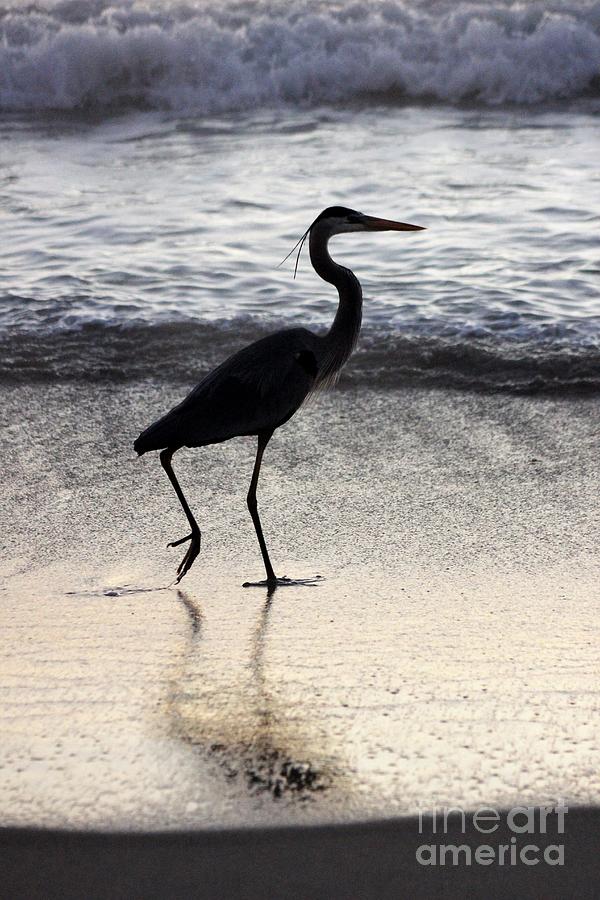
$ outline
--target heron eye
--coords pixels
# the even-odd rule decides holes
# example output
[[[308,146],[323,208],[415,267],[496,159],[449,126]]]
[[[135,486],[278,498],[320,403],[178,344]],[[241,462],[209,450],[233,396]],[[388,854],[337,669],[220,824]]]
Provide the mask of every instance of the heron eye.
[[[347,215],[347,220],[349,224],[356,224],[360,223],[361,219],[360,216],[356,215]]]

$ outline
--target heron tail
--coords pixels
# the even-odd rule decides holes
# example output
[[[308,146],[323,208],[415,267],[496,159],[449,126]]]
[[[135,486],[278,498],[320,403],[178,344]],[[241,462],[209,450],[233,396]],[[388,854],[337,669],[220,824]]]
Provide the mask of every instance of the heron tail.
[[[180,417],[172,412],[170,412],[152,424],[141,433],[134,443],[134,450],[140,456],[152,450],[160,450],[169,447],[180,445],[178,441],[178,429]]]

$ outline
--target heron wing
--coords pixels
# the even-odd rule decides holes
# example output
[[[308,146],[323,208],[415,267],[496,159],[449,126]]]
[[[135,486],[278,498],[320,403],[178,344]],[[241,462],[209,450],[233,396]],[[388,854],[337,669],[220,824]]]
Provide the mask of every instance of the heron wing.
[[[305,329],[292,329],[271,335],[244,348],[207,375],[178,406],[144,432],[135,444],[139,452],[169,446],[197,446],[224,441],[234,436],[256,434],[279,427],[294,414],[314,386],[317,369],[316,343],[318,339]]]

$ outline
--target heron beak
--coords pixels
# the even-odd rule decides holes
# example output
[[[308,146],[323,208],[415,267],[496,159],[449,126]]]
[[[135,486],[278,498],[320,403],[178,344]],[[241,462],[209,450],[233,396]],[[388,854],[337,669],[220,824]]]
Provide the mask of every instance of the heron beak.
[[[412,231],[425,230],[424,226],[421,226],[410,224],[364,215],[363,217],[367,230],[372,231],[385,231],[389,230],[402,231]]]

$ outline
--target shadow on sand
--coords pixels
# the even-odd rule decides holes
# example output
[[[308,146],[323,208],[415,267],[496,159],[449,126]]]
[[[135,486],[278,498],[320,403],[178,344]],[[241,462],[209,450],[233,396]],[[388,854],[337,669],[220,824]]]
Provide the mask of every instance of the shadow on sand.
[[[288,708],[270,679],[267,655],[269,627],[275,600],[276,589],[267,590],[257,621],[247,640],[246,660],[237,661],[238,648],[225,644],[220,657],[202,640],[205,624],[201,609],[190,594],[180,589],[176,594],[186,611],[190,626],[189,639],[181,672],[171,687],[169,706],[170,718],[177,736],[211,761],[216,762],[228,781],[235,785],[243,784],[246,792],[252,795],[269,795],[275,800],[305,801],[330,789],[340,774],[340,767],[325,751],[323,738],[314,726],[303,722],[298,710]]]

